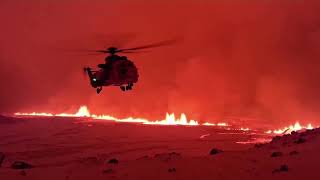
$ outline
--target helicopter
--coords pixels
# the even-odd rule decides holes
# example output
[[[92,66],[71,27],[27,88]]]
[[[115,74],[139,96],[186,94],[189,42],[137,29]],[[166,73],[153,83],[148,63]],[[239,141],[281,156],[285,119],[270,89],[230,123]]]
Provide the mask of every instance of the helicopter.
[[[84,67],[84,72],[88,75],[90,82],[91,86],[96,89],[97,95],[102,91],[102,87],[107,86],[119,86],[122,91],[127,91],[132,90],[134,84],[138,82],[139,76],[138,69],[134,63],[125,56],[118,55],[118,53],[139,53],[142,51],[135,51],[138,50],[156,47],[167,45],[173,43],[174,40],[164,41],[157,43],[131,48],[124,48],[120,49],[116,47],[110,47],[104,50],[90,50],[88,51],[100,54],[110,54],[105,57],[105,64],[99,64],[96,66],[100,69],[96,70],[92,70],[94,69],[89,67]]]

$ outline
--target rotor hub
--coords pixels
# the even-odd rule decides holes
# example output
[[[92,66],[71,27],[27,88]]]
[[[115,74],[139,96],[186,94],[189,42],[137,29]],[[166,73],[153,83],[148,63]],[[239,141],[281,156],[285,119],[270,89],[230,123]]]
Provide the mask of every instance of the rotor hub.
[[[110,47],[109,46],[108,51],[110,54],[115,54],[117,52],[117,48],[115,47]]]

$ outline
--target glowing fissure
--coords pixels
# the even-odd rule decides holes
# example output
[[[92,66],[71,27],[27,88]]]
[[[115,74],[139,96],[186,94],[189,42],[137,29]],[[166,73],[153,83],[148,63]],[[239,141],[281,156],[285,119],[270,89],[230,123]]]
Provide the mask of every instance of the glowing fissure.
[[[77,113],[73,114],[63,113],[59,114],[43,113],[38,113],[34,112],[32,113],[22,113],[18,112],[14,114],[17,116],[49,116],[70,117],[87,117],[95,119],[104,120],[108,120],[118,122],[124,122],[141,123],[151,125],[184,125],[193,126],[200,125],[197,120],[188,120],[185,114],[183,112],[180,117],[181,118],[176,118],[174,114],[175,113],[168,114],[170,113],[166,113],[166,117],[164,120],[160,120],[152,121],[142,118],[134,118],[132,117],[121,119],[108,115],[100,115],[90,114],[90,112],[86,106],[81,106]],[[229,126],[225,123],[219,123],[215,124],[209,123],[203,123],[201,125],[210,126]]]
[[[87,107],[88,106],[81,106],[78,111],[77,113],[73,114],[63,113],[59,114],[45,113],[46,112],[38,113],[34,112],[30,113],[22,113],[18,112],[13,115],[20,116],[47,116],[70,117],[86,117],[94,119],[102,120],[106,120],[118,122],[136,123],[140,123],[150,125],[180,125],[195,126],[199,125],[208,126],[214,126],[225,127],[226,130],[231,130],[230,126],[226,123],[222,122],[218,123],[209,123],[207,122],[200,124],[195,120],[188,120],[185,114],[183,112],[180,116],[180,118],[176,118],[174,114],[175,113],[168,114],[170,113],[166,113],[166,118],[163,120],[150,121],[150,120],[142,118],[136,118],[130,117],[122,119],[117,118],[109,115],[100,115],[90,114],[90,112]],[[306,126],[301,126],[299,122],[296,122],[295,124],[288,127],[284,127],[283,129],[274,130],[270,130],[265,133],[272,134],[288,134],[292,132],[293,131],[297,131],[305,129],[313,129],[313,127],[310,123]],[[238,129],[232,129],[235,130],[245,131],[249,131],[252,129],[246,128],[242,128],[242,127]]]

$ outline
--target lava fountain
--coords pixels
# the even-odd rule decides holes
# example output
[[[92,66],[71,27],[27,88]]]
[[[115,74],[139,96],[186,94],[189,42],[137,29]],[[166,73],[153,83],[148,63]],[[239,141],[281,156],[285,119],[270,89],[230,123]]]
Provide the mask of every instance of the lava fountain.
[[[314,129],[314,128],[311,124],[310,122],[307,126],[301,126],[299,122],[297,122],[293,125],[288,126],[290,127],[285,127],[281,129],[275,130],[270,130],[265,133],[272,134],[270,133],[277,134],[288,134],[294,131],[298,131],[306,129]]]

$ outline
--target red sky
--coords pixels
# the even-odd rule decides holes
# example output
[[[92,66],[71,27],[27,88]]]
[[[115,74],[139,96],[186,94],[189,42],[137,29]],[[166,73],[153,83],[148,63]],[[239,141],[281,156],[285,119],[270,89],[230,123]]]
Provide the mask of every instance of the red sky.
[[[214,1],[204,0],[185,1],[179,0],[156,1],[128,0],[67,0],[63,1],[35,0],[24,1],[20,0],[1,0],[0,5],[0,20],[1,24],[0,39],[0,67],[1,91],[0,112],[32,111],[73,112],[82,104],[88,105],[94,113],[103,113],[121,117],[133,116],[154,119],[162,118],[167,111],[179,113],[184,112],[191,118],[206,121],[212,121],[232,116],[257,119],[256,122],[281,125],[298,120],[304,122],[311,121],[319,124],[320,110],[319,85],[320,69],[320,3],[316,0],[283,0],[279,1],[259,0],[218,0]],[[130,47],[175,38],[184,39],[171,46],[157,48],[147,53],[129,55],[139,68],[140,78],[133,91],[124,93],[117,87],[106,88],[98,96],[82,73],[83,66],[93,66],[104,61],[102,56],[94,56],[66,53],[65,49],[94,49],[114,45],[122,47]]]

